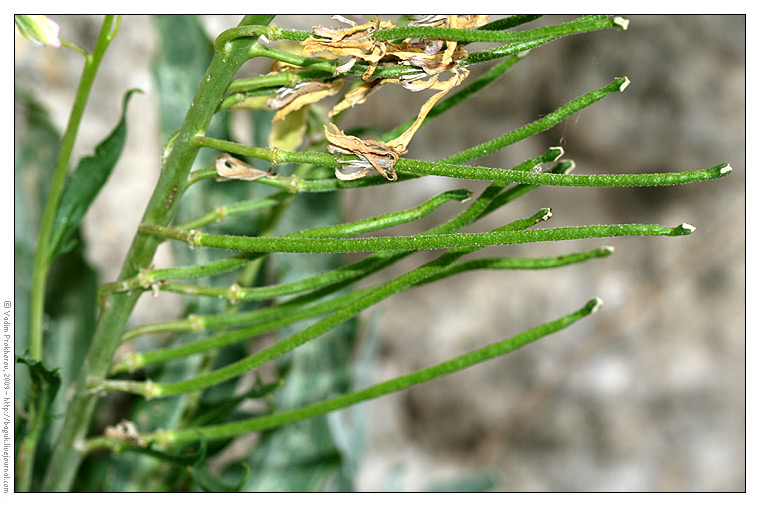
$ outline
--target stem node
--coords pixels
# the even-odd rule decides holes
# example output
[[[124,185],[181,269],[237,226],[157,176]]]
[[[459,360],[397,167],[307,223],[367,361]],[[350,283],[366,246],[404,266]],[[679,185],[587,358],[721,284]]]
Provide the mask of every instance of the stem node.
[[[147,289],[151,287],[151,282],[149,274],[150,270],[145,268],[140,268],[137,277],[138,283],[140,287]]]
[[[204,329],[203,319],[199,316],[195,314],[190,314],[187,318],[191,325],[192,332],[197,333]]]
[[[227,211],[225,207],[221,205],[215,205],[213,208],[216,214],[217,214],[217,218],[216,221],[219,222],[223,221],[223,220],[227,215]]]
[[[234,305],[238,303],[242,300],[244,296],[244,292],[240,285],[236,283],[229,287],[227,292],[226,297],[230,304]]]

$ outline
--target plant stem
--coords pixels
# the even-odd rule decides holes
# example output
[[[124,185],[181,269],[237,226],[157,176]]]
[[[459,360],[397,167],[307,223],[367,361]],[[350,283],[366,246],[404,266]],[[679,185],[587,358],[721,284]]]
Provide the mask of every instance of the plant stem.
[[[176,359],[203,352],[216,349],[272,331],[305,319],[315,317],[335,310],[352,302],[366,294],[371,288],[351,292],[323,302],[304,308],[294,308],[286,304],[272,308],[278,310],[267,314],[250,312],[246,314],[238,314],[244,318],[255,317],[256,324],[251,326],[217,334],[205,339],[174,347],[159,349],[142,353],[130,353],[123,359],[114,364],[111,370],[111,375],[127,371],[132,371],[143,366]],[[174,321],[179,324],[184,321]]]
[[[232,271],[241,267],[256,259],[260,255],[256,254],[245,253],[200,265],[183,266],[171,268],[155,269],[151,270],[143,268],[139,270],[137,275],[100,286],[98,298],[103,306],[106,296],[112,292],[139,291],[150,289],[153,284],[164,280],[177,279],[202,278]]]
[[[476,159],[499,150],[550,128],[577,112],[599,101],[608,95],[615,92],[621,92],[629,85],[628,77],[618,77],[605,87],[589,92],[561,106],[537,120],[489,141],[460,152],[446,159],[446,162],[455,164]]]
[[[212,210],[203,215],[196,218],[175,226],[179,229],[186,230],[191,230],[215,222],[219,222],[228,216],[232,216],[280,204],[284,200],[292,196],[284,191],[276,194],[261,198],[238,202],[224,206],[220,205],[215,206]]]
[[[357,280],[381,269],[414,252],[396,252],[382,251],[371,255],[362,260],[335,270],[305,279],[272,286],[241,289],[244,293],[234,289],[235,296],[244,299],[264,299],[291,294],[331,284]],[[538,187],[518,184],[504,191],[505,185],[501,183],[493,183],[458,216],[426,232],[425,234],[446,234],[455,232],[482,216],[495,210],[514,199]],[[104,286],[102,290],[119,291],[146,289],[153,283],[166,280],[195,278],[234,269],[245,261],[240,259],[241,255],[258,255],[256,254],[242,254],[231,258],[203,265],[142,271],[139,276]],[[561,154],[561,150],[551,149],[543,155],[532,158],[514,167],[514,170],[527,171],[536,166],[556,160]],[[569,172],[573,165],[571,162],[560,162],[551,172],[562,174]],[[161,286],[166,290],[171,290],[169,286]],[[186,288],[180,287],[178,292],[183,292]]]
[[[380,383],[367,388],[297,409],[215,426],[189,428],[182,430],[165,430],[142,435],[142,439],[147,443],[156,443],[166,445],[174,445],[197,441],[202,438],[211,440],[231,437],[255,431],[260,431],[310,418],[399,391],[418,384],[426,382],[516,350],[542,337],[565,328],[597,310],[602,303],[598,298],[590,301],[582,308],[575,312],[548,323],[536,327],[507,339],[427,368]],[[87,442],[87,450],[91,451],[102,448],[121,450],[125,448],[124,442],[108,437],[98,437]]]
[[[558,37],[578,33],[610,28],[626,29],[628,20],[624,18],[616,17],[608,19],[598,20],[573,21],[559,25],[543,27],[524,31],[498,31],[463,29],[431,27],[407,27],[379,30],[374,33],[374,37],[378,40],[386,40],[412,38],[425,38],[451,40],[462,42],[514,42],[527,41],[549,37]]]
[[[423,174],[456,178],[492,181],[508,183],[522,183],[532,185],[567,186],[578,187],[618,187],[663,186],[683,184],[720,178],[728,175],[732,170],[730,166],[724,163],[707,169],[679,172],[632,174],[593,174],[589,175],[571,174],[534,173],[494,168],[427,162],[408,159],[400,159],[397,164],[396,168]]]
[[[380,270],[414,252],[402,252],[379,251],[359,261],[331,271],[296,281],[269,286],[240,289],[235,291],[235,297],[242,299],[260,300],[292,294],[333,284],[349,284]],[[537,186],[518,184],[504,190],[504,185],[495,183],[490,186],[464,211],[454,218],[428,231],[427,234],[441,234],[452,233],[532,190]],[[527,170],[538,164],[551,161],[555,155],[551,150],[541,157],[535,157],[515,167]],[[195,289],[171,283],[161,286],[162,290],[186,293]],[[572,162],[563,161],[557,164],[551,171],[557,173],[567,173],[573,166]],[[218,289],[229,293],[230,289]],[[220,293],[217,293],[217,297],[226,297]]]
[[[599,187],[659,186],[682,184],[724,177],[732,170],[730,165],[724,163],[707,169],[691,171],[665,173],[627,174],[565,175],[558,174],[529,172],[487,167],[469,166],[453,163],[461,158],[467,160],[493,152],[515,141],[502,137],[448,158],[446,162],[431,162],[403,158],[398,160],[395,166],[398,171],[414,172],[420,175],[432,175],[456,178],[536,185]],[[303,163],[333,167],[339,166],[339,156],[321,152],[290,152],[273,149],[246,146],[235,142],[199,136],[195,140],[198,145],[265,160],[275,165],[282,163]],[[301,180],[286,177],[287,183],[281,183],[276,186],[311,184],[325,191],[339,189],[341,185],[334,180]],[[269,183],[270,177],[263,177],[257,181]],[[519,132],[527,137],[536,133]]]
[[[427,279],[422,283],[426,284],[434,282],[440,279],[468,271],[485,269],[490,270],[532,270],[551,269],[582,262],[594,258],[608,257],[615,250],[609,246],[597,248],[593,250],[551,257],[535,258],[483,258],[460,261],[443,270],[438,274]]]
[[[169,384],[157,384],[152,382],[114,381],[91,382],[90,387],[96,390],[110,390],[130,392],[148,397],[165,397],[200,390],[240,375],[272,360],[320,336],[329,330],[375,304],[397,293],[405,290],[436,274],[453,263],[462,256],[472,252],[478,247],[452,249],[436,259],[423,265],[373,289],[351,303],[346,305],[324,319],[267,349],[227,366],[195,378]],[[543,209],[531,217],[517,220],[494,231],[499,232],[524,229],[548,218],[551,214],[548,209]]]
[[[531,22],[543,16],[544,15],[512,15],[501,19],[495,20],[477,28],[479,30],[507,30],[523,24]]]
[[[117,16],[106,16],[91,55],[75,49],[86,57],[70,115],[60,148],[39,230],[38,241],[33,264],[30,304],[29,355],[33,360],[41,361],[43,356],[44,334],[43,325],[46,284],[49,268],[53,260],[49,251],[52,231],[58,206],[63,190],[68,172],[69,163],[81,121],[97,71],[108,46],[118,32],[121,19]],[[16,490],[22,492],[29,491],[35,459],[37,445],[43,429],[43,421],[39,420],[40,414],[34,409],[29,415],[28,425],[31,429],[19,446]]]
[[[102,301],[103,307],[89,352],[82,366],[74,395],[69,404],[65,423],[51,458],[44,485],[46,491],[65,491],[70,488],[82,458],[83,444],[97,400],[97,395],[88,389],[88,383],[105,377],[120,339],[123,328],[140,293],[106,293]],[[226,88],[237,70],[246,60],[250,44],[234,41],[222,51],[216,52],[207,72],[201,81],[191,106],[170,150],[163,159],[160,176],[142,220],[142,224],[167,225],[173,216],[178,202],[187,185],[187,178],[199,148],[192,141],[195,136],[205,132]],[[150,264],[159,242],[156,238],[137,234],[125,259],[120,279],[133,277]]]
[[[280,308],[282,316],[274,320],[264,319],[256,325],[215,335],[209,338],[170,348],[164,348],[141,353],[130,353],[121,360],[115,363],[110,371],[111,375],[134,370],[149,365],[178,359],[209,350],[216,349],[245,340],[299,321],[333,311],[352,302],[372,290],[374,288],[365,288],[308,307],[294,310],[284,305]],[[614,250],[610,247],[602,247],[594,250],[551,257],[535,258],[484,258],[457,262],[421,282],[416,286],[425,285],[466,271],[483,269],[494,270],[527,270],[550,269],[586,261],[590,259],[609,256]]]
[[[253,252],[330,253],[346,253],[388,250],[411,250],[474,247],[514,244],[621,236],[679,236],[689,234],[693,231],[693,226],[685,224],[672,228],[654,224],[616,224],[606,225],[564,227],[514,232],[510,231],[502,232],[467,233],[432,235],[332,239],[318,238],[254,237],[223,235],[213,235],[200,232],[187,232],[156,225],[140,225],[140,232],[146,235],[183,241],[192,247],[208,247]]]
[[[85,56],[85,62],[66,129],[62,141],[51,183],[50,190],[40,226],[38,242],[34,260],[32,280],[30,311],[31,315],[29,342],[29,354],[31,358],[38,361],[42,360],[44,307],[45,289],[48,270],[51,262],[49,247],[50,237],[60,199],[66,179],[69,163],[78,131],[84,111],[97,71],[108,46],[115,36],[119,28],[120,18],[116,16],[106,16],[92,53]]]

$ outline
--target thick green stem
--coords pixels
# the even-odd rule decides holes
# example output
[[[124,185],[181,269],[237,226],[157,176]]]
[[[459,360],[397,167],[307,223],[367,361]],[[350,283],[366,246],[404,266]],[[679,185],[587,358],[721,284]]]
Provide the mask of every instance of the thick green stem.
[[[120,339],[126,321],[139,295],[139,293],[108,293],[104,295],[102,310],[88,355],[82,366],[74,395],[69,405],[63,428],[51,458],[44,485],[46,491],[65,491],[70,488],[82,458],[83,444],[98,397],[87,388],[87,384],[105,377]],[[179,199],[186,187],[190,170],[198,151],[198,146],[192,142],[194,137],[205,132],[226,88],[237,70],[246,61],[250,43],[233,41],[215,54],[208,70],[202,80],[183,124],[175,138],[172,148],[163,160],[160,177],[142,220],[142,224],[159,226],[168,224],[173,216]],[[149,265],[160,241],[155,237],[136,235],[124,263],[120,279],[130,278]]]

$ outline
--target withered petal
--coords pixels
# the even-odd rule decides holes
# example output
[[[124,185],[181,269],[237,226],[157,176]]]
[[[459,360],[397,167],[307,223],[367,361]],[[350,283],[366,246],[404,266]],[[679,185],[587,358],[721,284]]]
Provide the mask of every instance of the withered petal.
[[[280,103],[285,103],[278,110],[272,121],[279,121],[283,119],[290,113],[300,109],[305,106],[319,101],[326,97],[334,95],[338,93],[343,84],[343,80],[337,80],[329,83],[317,82],[309,82],[311,86],[305,86],[298,88],[293,88],[292,97],[285,101],[283,99],[267,104],[271,107]]]
[[[215,165],[216,171],[222,180],[239,180],[252,181],[269,175],[266,171],[261,171],[226,153],[217,157]]]

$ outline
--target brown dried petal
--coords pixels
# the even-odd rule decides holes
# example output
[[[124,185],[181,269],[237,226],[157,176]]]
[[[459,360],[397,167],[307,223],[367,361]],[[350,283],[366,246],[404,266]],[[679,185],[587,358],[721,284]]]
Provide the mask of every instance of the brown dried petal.
[[[431,88],[438,82],[438,76],[434,75],[425,81],[424,79],[429,77],[424,73],[401,76],[399,79],[400,84],[405,88],[411,91],[416,92]]]
[[[327,116],[331,118],[345,109],[352,108],[356,105],[364,103],[372,92],[379,88],[380,85],[384,84],[385,80],[375,80],[373,81],[365,81],[358,86],[348,91],[342,100],[331,109]]]
[[[298,110],[307,105],[317,102],[323,98],[337,94],[343,84],[343,80],[337,80],[329,83],[317,82],[308,82],[304,85],[299,87],[285,89],[285,95],[281,98],[282,92],[268,102],[269,108],[279,108],[272,121],[279,121],[283,119],[291,112]]]
[[[301,81],[292,86],[286,86],[279,88],[275,96],[268,99],[267,102],[267,106],[271,109],[279,109],[285,106],[299,96],[321,88],[324,83],[311,81]]]
[[[321,39],[311,36],[300,43],[304,46],[300,56],[305,56],[324,51],[336,56],[347,56],[361,59],[371,65],[363,77],[366,81],[372,75],[378,63],[386,54],[388,43],[376,41],[372,35],[377,29],[387,29],[396,27],[391,21],[380,21],[378,17],[376,21],[366,23],[362,25],[357,25],[351,21],[341,17],[337,17],[338,20],[354,25],[349,28],[343,29],[335,29],[318,26],[313,29],[315,35],[325,37]]]
[[[261,171],[230,155],[225,153],[217,157],[215,166],[217,174],[221,177],[217,179],[221,181],[230,180],[239,180],[252,181],[269,175],[266,171]]]
[[[336,126],[332,123],[324,126],[325,137],[331,145],[328,149],[333,153],[349,153],[361,158],[357,161],[346,161],[342,163],[349,168],[359,168],[360,172],[351,174],[341,173],[339,169],[334,172],[339,179],[356,179],[364,176],[371,171],[367,164],[391,181],[395,181],[397,177],[394,169],[394,165],[399,156],[406,152],[382,142],[371,140],[363,140],[354,136],[347,135]]]
[[[468,52],[460,47],[454,42],[450,41],[440,41],[442,47],[444,42],[446,43],[446,50],[431,55],[426,53],[424,47],[402,47],[399,51],[388,52],[388,55],[398,58],[401,64],[406,64],[421,67],[427,74],[431,75],[452,69],[456,64],[456,62],[465,58],[468,56]]]
[[[454,54],[457,48],[458,44],[456,41],[446,41],[446,48],[441,59],[441,64],[446,65],[446,66],[451,64],[453,60]]]
[[[425,15],[423,16],[415,16],[409,20],[408,26],[426,26],[441,27],[446,26],[448,16],[444,15]]]
[[[416,120],[405,132],[395,139],[388,142],[387,144],[395,148],[396,150],[405,152],[409,142],[421,125],[425,118],[436,102],[449,92],[453,88],[457,86],[470,74],[467,69],[454,68],[455,75],[447,81],[441,82],[437,80],[437,76],[432,76],[431,81],[435,78],[436,82],[431,84],[429,87],[440,91],[428,99],[421,109]]]
[[[341,65],[336,67],[335,70],[336,72],[343,73],[349,71],[355,64],[357,60],[357,58],[355,57],[351,57],[349,61]]]
[[[477,28],[487,23],[489,18],[489,15],[450,15],[448,18],[448,26],[451,28]]]
[[[301,56],[307,56],[319,52],[326,51],[335,56],[354,56],[361,57],[372,50],[374,42],[369,40],[356,41],[352,40],[342,41],[343,40],[333,41],[322,39],[315,39],[312,36],[301,43],[304,47],[301,52]]]

